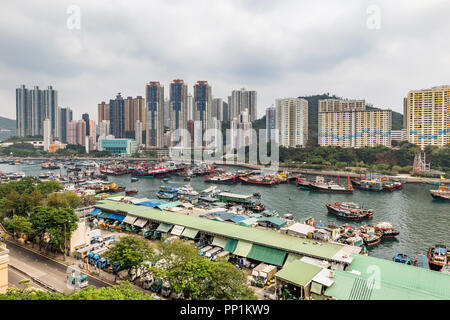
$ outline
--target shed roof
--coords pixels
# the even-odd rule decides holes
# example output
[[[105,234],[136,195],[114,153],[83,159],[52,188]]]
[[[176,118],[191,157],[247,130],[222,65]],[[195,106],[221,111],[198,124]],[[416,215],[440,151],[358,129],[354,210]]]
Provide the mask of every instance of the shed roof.
[[[302,239],[272,231],[246,227],[233,224],[229,224],[178,213],[159,210],[145,207],[141,207],[130,204],[118,203],[107,200],[103,200],[94,206],[103,210],[117,212],[118,209],[122,212],[127,212],[135,216],[169,224],[176,224],[232,239],[243,240],[254,243],[288,251],[299,254],[331,260],[340,261],[332,258],[344,247],[341,245],[315,241],[308,239]]]
[[[290,283],[303,287],[307,286],[312,280],[322,269],[322,268],[316,266],[311,264],[309,264],[299,260],[295,260],[289,264],[280,271],[275,274],[275,277],[279,278]]]

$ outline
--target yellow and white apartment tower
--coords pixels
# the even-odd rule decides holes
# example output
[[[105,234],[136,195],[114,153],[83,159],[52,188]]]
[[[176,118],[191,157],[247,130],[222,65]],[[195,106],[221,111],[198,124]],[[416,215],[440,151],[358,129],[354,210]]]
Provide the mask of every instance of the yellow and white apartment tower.
[[[391,147],[392,110],[367,110],[365,100],[354,100],[326,99],[324,100],[319,100],[318,121],[318,142],[320,146],[334,146],[358,148],[367,147],[373,147],[380,145]]]
[[[409,91],[406,101],[405,112],[407,140],[411,143],[418,145],[423,149],[428,145],[437,146],[444,146],[450,142],[450,86],[446,85],[427,89],[415,90]]]
[[[279,145],[287,147],[303,147],[306,145],[308,138],[308,101],[300,98],[288,98],[284,99],[276,99],[276,127],[279,131]]]

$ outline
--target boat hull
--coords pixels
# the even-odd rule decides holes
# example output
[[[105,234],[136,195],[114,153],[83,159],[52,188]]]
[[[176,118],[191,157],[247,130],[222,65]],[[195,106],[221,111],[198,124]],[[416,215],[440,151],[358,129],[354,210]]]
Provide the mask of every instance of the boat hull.
[[[353,193],[353,189],[340,189],[326,188],[314,185],[315,184],[311,184],[309,187],[312,192],[331,193],[349,194]]]

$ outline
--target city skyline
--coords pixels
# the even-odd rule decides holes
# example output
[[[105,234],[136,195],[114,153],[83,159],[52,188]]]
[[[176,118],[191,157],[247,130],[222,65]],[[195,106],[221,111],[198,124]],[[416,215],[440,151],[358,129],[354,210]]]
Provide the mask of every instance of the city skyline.
[[[200,79],[206,80],[213,88],[213,97],[226,100],[232,91],[243,87],[258,92],[258,119],[279,97],[295,97],[329,92],[338,96],[365,100],[377,107],[390,109],[402,113],[403,99],[411,89],[419,89],[448,84],[446,71],[450,66],[450,62],[445,55],[449,45],[437,31],[449,29],[448,8],[443,1],[430,1],[425,5],[418,1],[374,1],[380,10],[381,23],[379,29],[370,29],[367,25],[369,3],[362,1],[337,2],[329,1],[322,7],[305,2],[287,1],[282,2],[220,1],[213,7],[202,1],[188,1],[177,4],[158,2],[147,4],[143,2],[133,6],[122,4],[100,8],[89,2],[79,1],[81,23],[79,29],[70,30],[66,26],[68,2],[29,4],[25,7],[18,2],[4,4],[8,27],[0,28],[0,39],[9,46],[1,52],[0,103],[0,116],[15,119],[13,90],[21,84],[31,87],[36,84],[43,88],[51,85],[60,92],[59,106],[72,108],[76,119],[96,106],[100,102],[120,91],[125,96],[145,96],[143,83],[157,81],[166,86],[174,79],[184,79],[190,88]],[[178,12],[193,17],[182,22],[182,32],[176,32],[172,10],[176,5]],[[111,50],[110,41],[120,41],[127,50]],[[178,43],[176,52],[170,49],[173,43]],[[411,20],[425,23],[410,24]],[[151,5],[154,10],[143,10]]]

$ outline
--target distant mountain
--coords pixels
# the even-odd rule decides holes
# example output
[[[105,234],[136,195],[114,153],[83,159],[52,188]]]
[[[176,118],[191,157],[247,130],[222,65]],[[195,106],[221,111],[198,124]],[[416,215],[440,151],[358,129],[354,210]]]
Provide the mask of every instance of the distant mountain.
[[[318,128],[318,104],[319,100],[326,99],[342,99],[339,97],[326,93],[326,94],[298,97],[308,100],[308,121],[309,131],[308,144],[313,145],[317,144]],[[399,130],[403,128],[403,114],[393,111],[392,111],[392,130]],[[366,109],[382,109],[380,108],[376,108],[372,106],[368,105]]]
[[[7,139],[12,136],[16,136],[16,120],[8,119],[9,118],[0,117],[0,141],[6,140]]]

